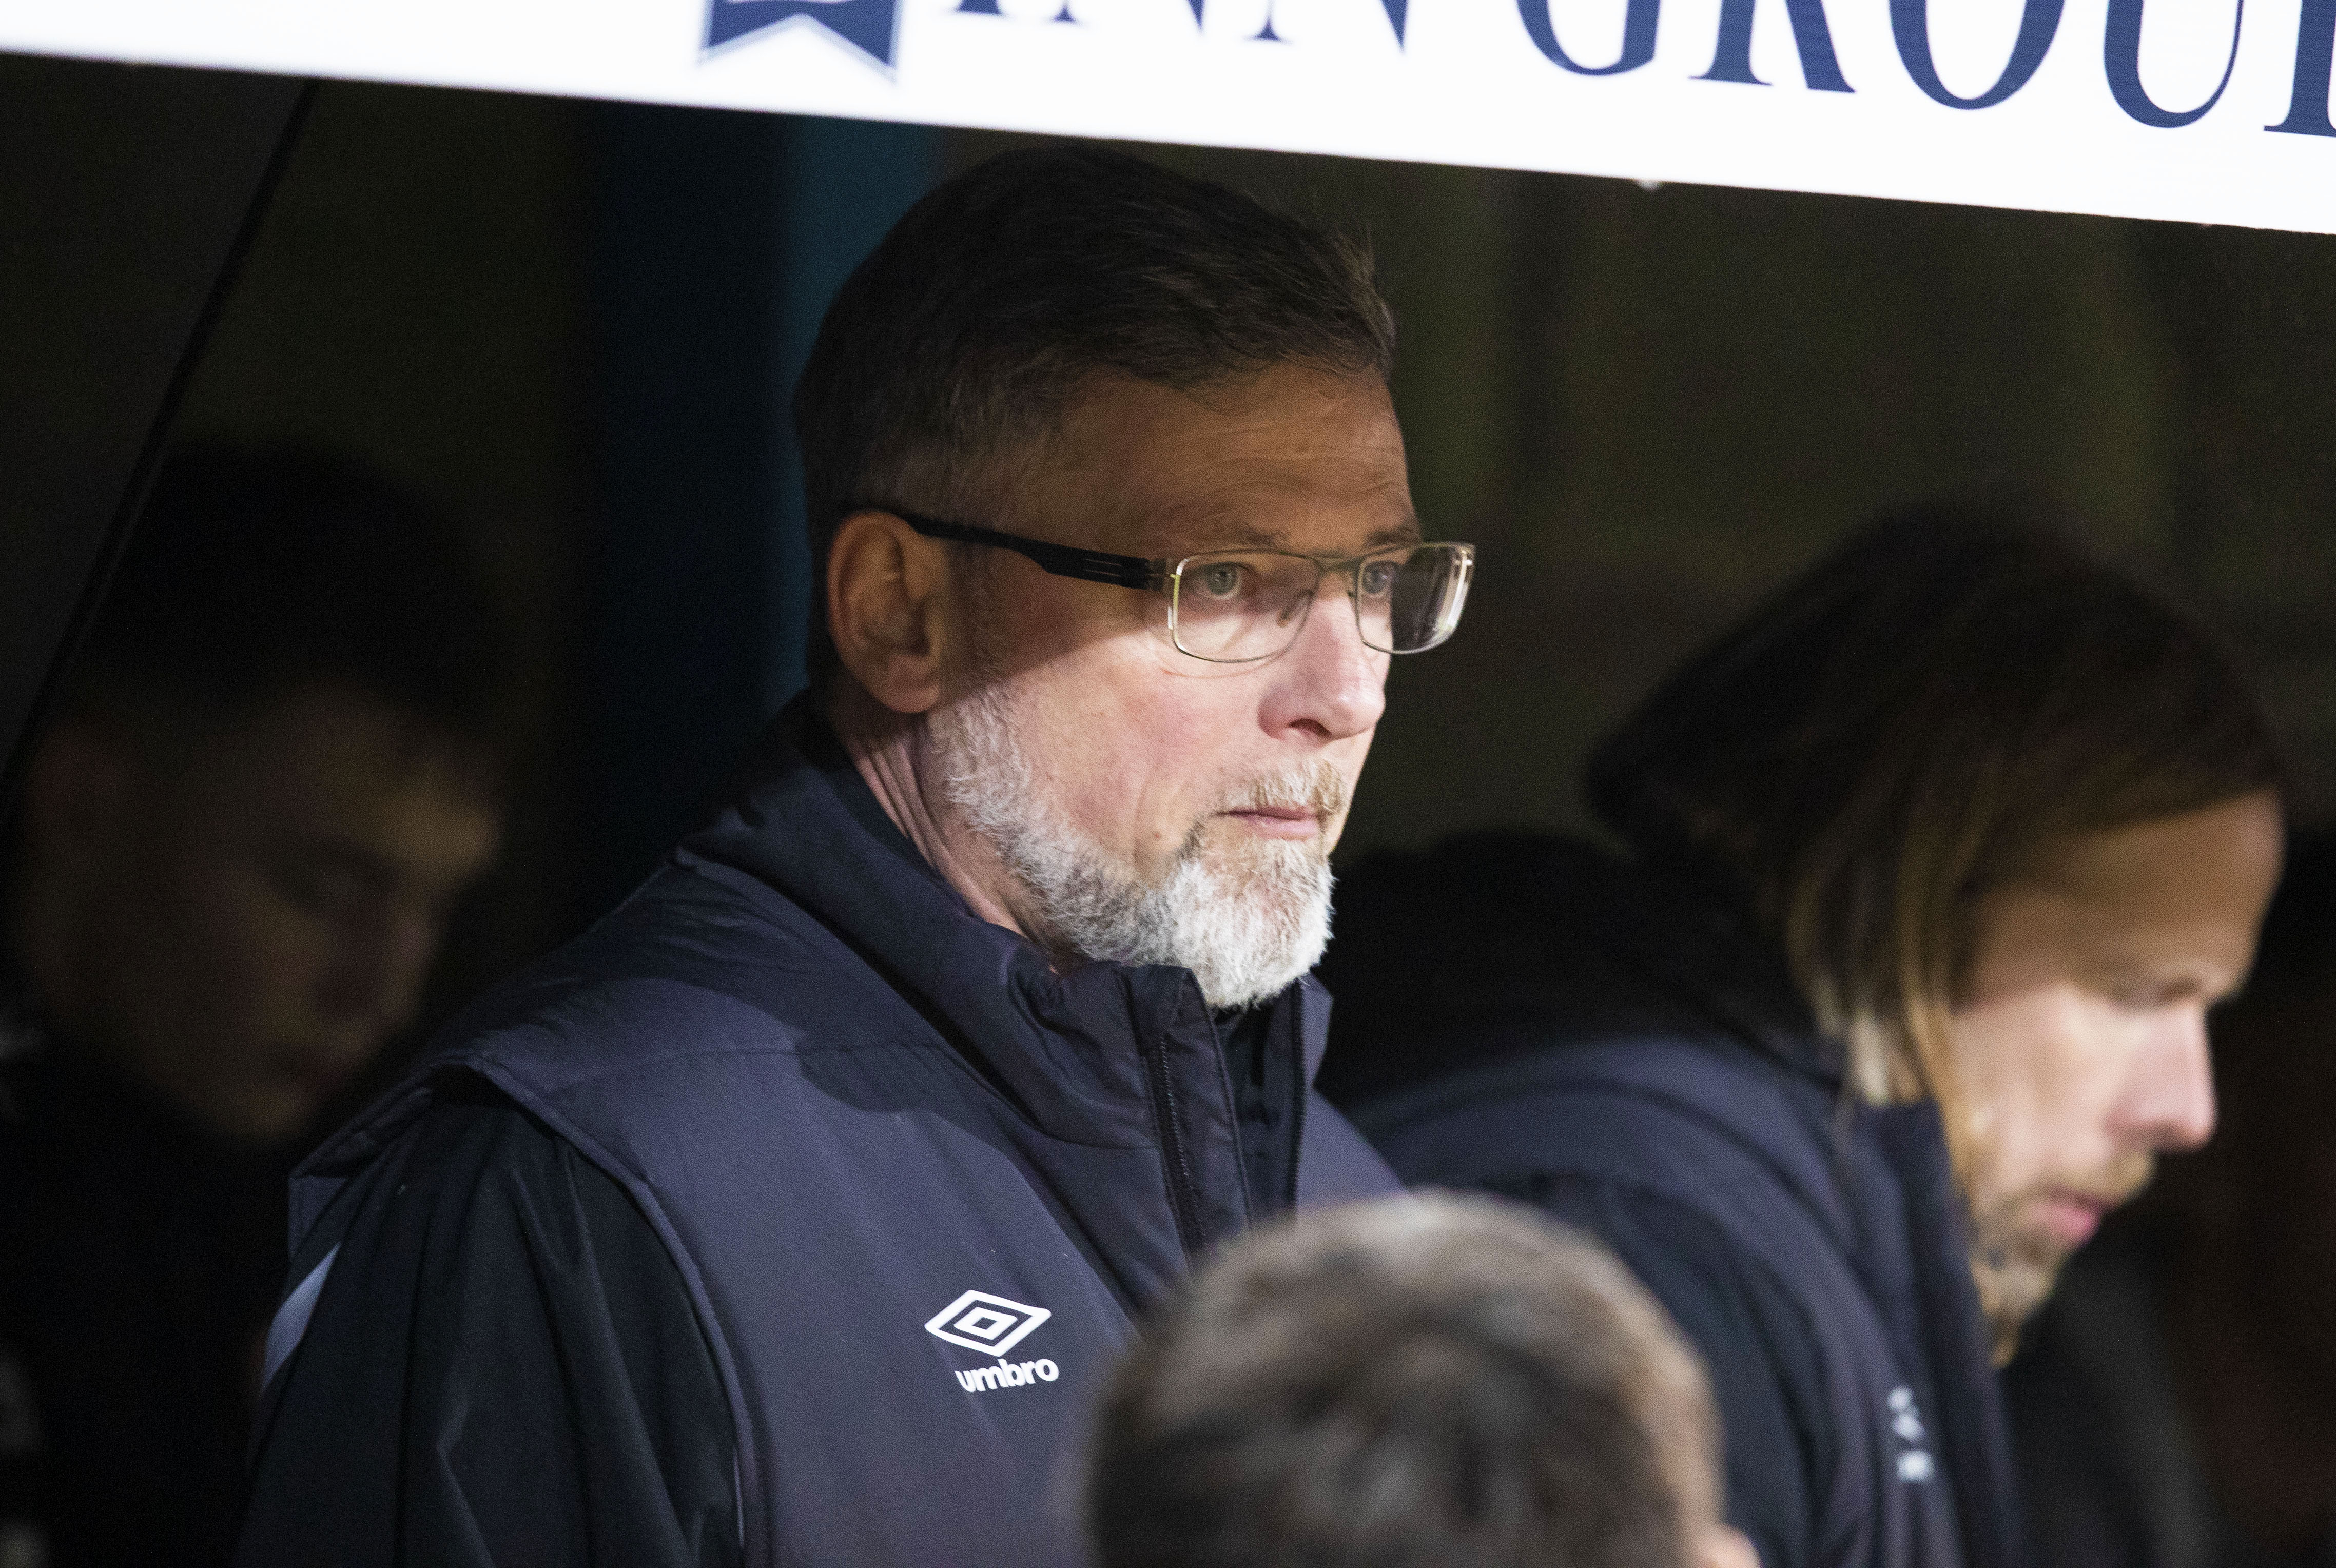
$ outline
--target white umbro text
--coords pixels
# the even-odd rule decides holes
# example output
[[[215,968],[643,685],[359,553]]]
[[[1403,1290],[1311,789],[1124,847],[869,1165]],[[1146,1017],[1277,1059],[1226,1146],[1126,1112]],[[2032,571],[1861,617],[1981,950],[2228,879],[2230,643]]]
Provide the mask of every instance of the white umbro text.
[[[1059,1377],[1059,1368],[1052,1359],[1042,1359],[1020,1363],[1002,1362],[996,1366],[957,1371],[955,1375],[961,1387],[969,1393],[986,1391],[1000,1388],[1026,1386],[1034,1382],[1052,1382]]]

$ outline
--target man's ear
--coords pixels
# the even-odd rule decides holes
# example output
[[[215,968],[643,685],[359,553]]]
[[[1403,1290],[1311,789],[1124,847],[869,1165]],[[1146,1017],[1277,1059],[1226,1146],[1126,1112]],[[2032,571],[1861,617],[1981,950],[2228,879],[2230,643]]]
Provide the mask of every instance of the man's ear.
[[[946,659],[950,642],[948,548],[940,541],[925,538],[893,513],[872,510],[852,512],[840,525],[828,555],[826,585],[829,627],[841,663],[882,706],[900,714],[924,713],[939,705],[946,692]]]

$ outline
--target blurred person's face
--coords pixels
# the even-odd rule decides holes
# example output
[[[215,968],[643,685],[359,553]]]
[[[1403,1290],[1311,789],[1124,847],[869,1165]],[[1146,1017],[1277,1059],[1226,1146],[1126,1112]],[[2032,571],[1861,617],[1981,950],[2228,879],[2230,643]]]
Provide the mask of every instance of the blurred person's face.
[[[42,1006],[64,1035],[221,1136],[260,1144],[294,1137],[412,1017],[453,901],[494,854],[501,819],[475,760],[376,699],[323,687],[260,706],[185,740],[146,745],[93,723],[63,726],[44,738],[27,786],[28,900],[17,911],[19,956]]]
[[[1949,1025],[1952,1066],[1965,1116],[1959,1146],[1972,1219],[1975,1270],[2000,1335],[2043,1302],[2060,1267],[2109,1212],[2146,1185],[2159,1151],[2195,1148],[2211,1135],[2215,1115],[2206,1040],[2206,1009],[2238,986],[2251,967],[2257,932],[2280,871],[2282,833],[2278,803],[2267,794],[2120,829],[2072,835],[2049,847],[2025,873],[1979,901],[1965,988]]]
[[[968,570],[952,572],[939,545],[892,529],[882,560],[889,573],[949,573],[942,626],[920,631],[922,663],[886,665],[840,636],[853,675],[888,709],[927,715],[921,766],[953,881],[972,881],[1010,923],[1060,954],[1192,968],[1212,1004],[1241,1005],[1273,994],[1312,966],[1328,937],[1330,848],[1337,842],[1381,711],[1389,656],[1366,647],[1339,579],[1331,577],[1287,650],[1250,665],[1208,664],[1179,651],[1169,638],[1163,596],[1052,576],[1012,552],[985,550]],[[952,520],[1119,554],[1158,557],[1244,546],[1344,558],[1416,537],[1400,432],[1382,383],[1282,366],[1243,384],[1189,394],[1122,378],[1097,378],[1046,450],[982,516]],[[840,535],[833,596],[847,601],[867,550],[865,513]]]

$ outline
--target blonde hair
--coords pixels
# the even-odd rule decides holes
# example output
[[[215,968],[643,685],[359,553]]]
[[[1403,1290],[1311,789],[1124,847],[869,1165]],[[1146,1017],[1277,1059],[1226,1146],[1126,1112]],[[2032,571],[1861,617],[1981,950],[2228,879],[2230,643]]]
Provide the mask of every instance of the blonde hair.
[[[1782,952],[1820,1027],[1844,1046],[1850,1086],[1871,1104],[1937,1098],[1952,1138],[1962,1122],[1946,1052],[1946,1027],[1970,955],[1973,906],[2061,836],[2164,818],[2280,787],[2282,769],[2266,722],[2227,658],[2200,628],[2136,585],[2028,522],[1932,509],[1898,515],[1864,530],[1677,671],[1598,748],[1587,773],[1591,805],[1643,857],[1713,882]]]

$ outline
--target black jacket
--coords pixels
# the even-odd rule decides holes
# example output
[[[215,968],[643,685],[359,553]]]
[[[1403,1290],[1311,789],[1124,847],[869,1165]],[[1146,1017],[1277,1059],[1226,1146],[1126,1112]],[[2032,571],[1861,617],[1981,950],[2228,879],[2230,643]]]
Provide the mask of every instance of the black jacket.
[[[1100,964],[1057,975],[1031,944],[974,916],[891,826],[823,726],[797,708],[775,727],[741,798],[599,928],[474,1008],[424,1070],[315,1155],[294,1182],[294,1290],[270,1338],[278,1374],[239,1560],[247,1564],[799,1563],[1072,1564],[1082,1561],[1070,1484],[1086,1401],[1139,1310],[1214,1243],[1280,1208],[1393,1190],[1387,1168],[1309,1086],[1324,1042],[1328,998],[1309,980],[1290,988],[1248,1031],[1241,1079],[1189,972]]]
[[[1342,881],[1338,945],[1325,973],[1347,996],[1326,1089],[1345,1104],[1407,1182],[1488,1189],[1527,1200],[1602,1237],[1641,1275],[1708,1363],[1726,1431],[1728,1513],[1772,1568],[2003,1568],[2014,1559],[2015,1529],[2004,1429],[1942,1132],[1930,1105],[1875,1111],[1844,1096],[1839,1049],[1817,1035],[1776,957],[1698,890],[1621,863],[1583,843],[1490,834],[1360,866]]]
[[[0,1544],[44,1534],[53,1568],[218,1568],[229,1552],[258,1376],[260,1339],[284,1271],[283,1192],[290,1155],[241,1149],[206,1134],[173,1110],[24,1023],[13,1027],[0,1001]],[[7,1055],[12,1035],[24,1054]]]

